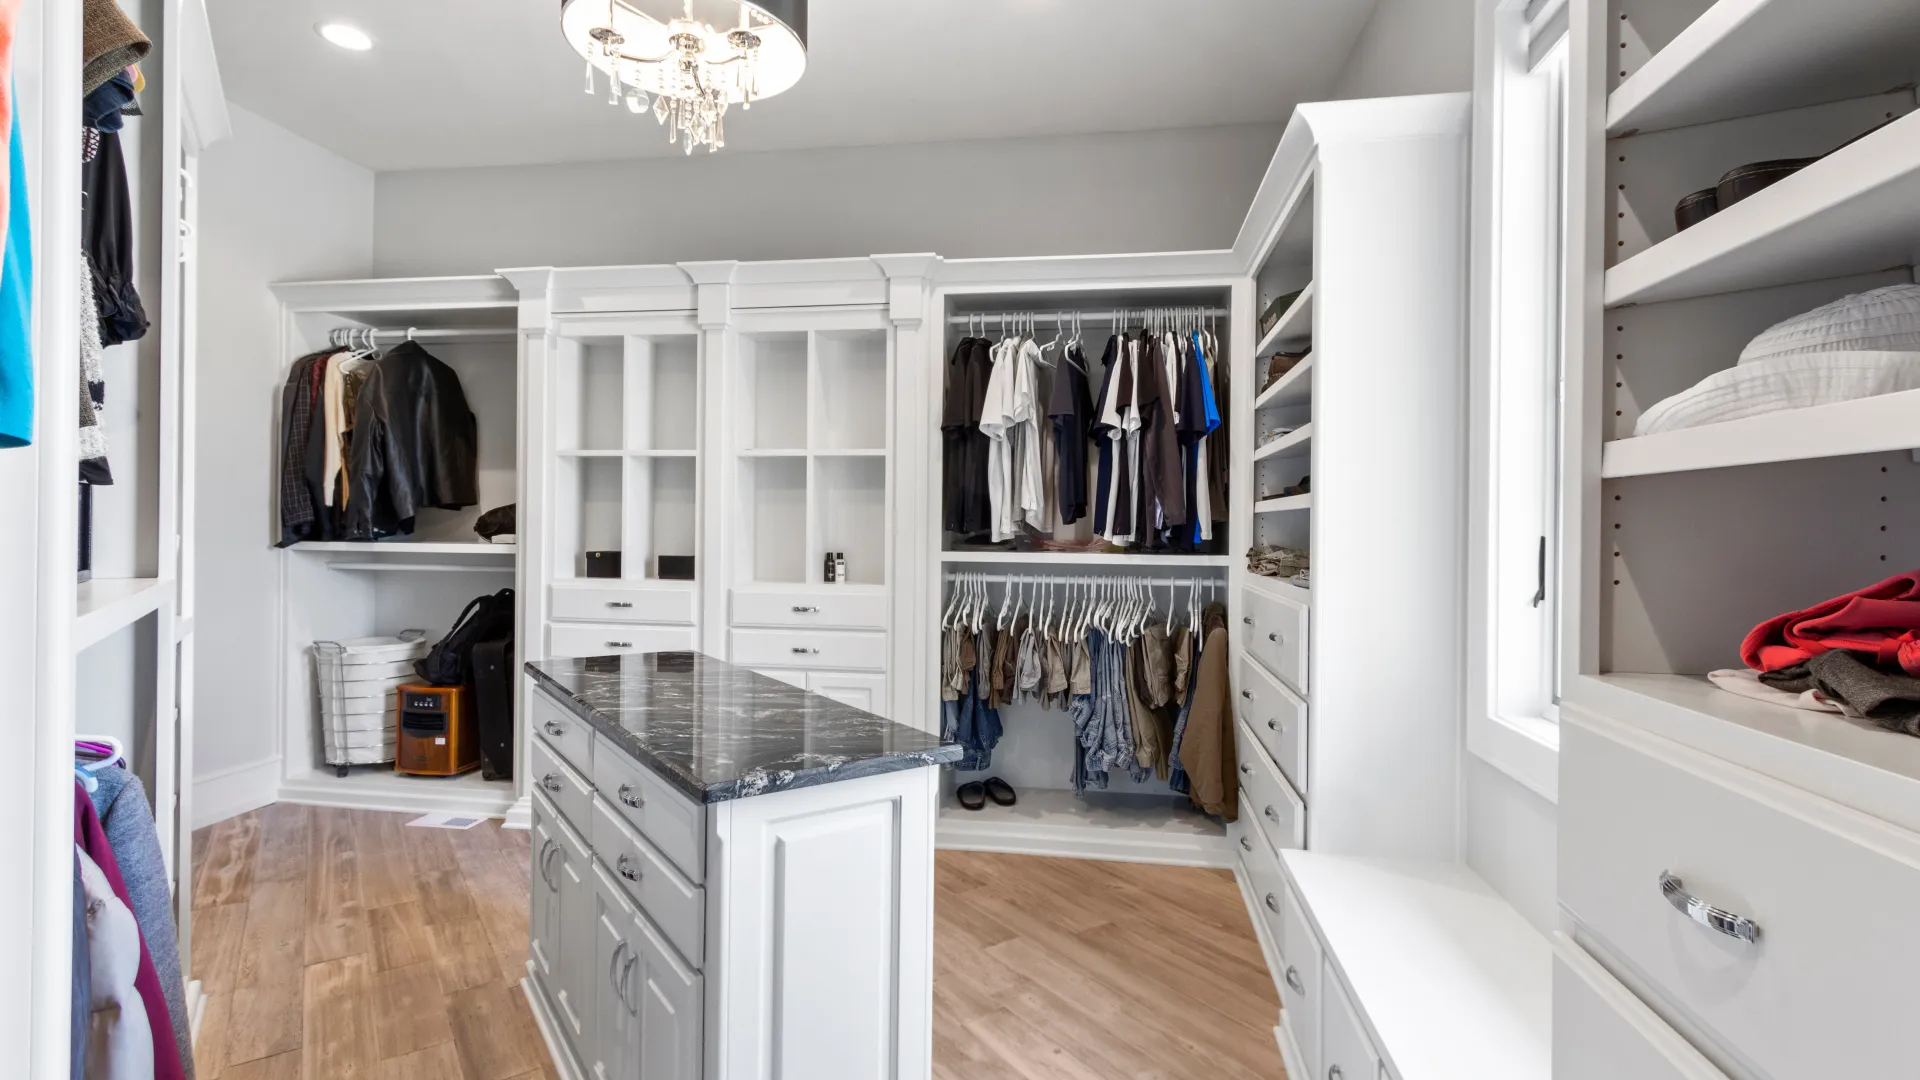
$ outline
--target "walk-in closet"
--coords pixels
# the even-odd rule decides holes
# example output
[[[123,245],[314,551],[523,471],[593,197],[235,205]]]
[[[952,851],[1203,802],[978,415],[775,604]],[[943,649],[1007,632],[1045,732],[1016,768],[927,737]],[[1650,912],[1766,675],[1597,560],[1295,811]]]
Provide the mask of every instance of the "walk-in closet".
[[[1920,10],[1909,0],[1020,0],[908,5],[884,0],[33,0],[0,13],[0,718],[14,745],[0,774],[0,1076],[25,1080],[961,1080],[1825,1080],[1911,1073],[1920,863],[1920,98]]]

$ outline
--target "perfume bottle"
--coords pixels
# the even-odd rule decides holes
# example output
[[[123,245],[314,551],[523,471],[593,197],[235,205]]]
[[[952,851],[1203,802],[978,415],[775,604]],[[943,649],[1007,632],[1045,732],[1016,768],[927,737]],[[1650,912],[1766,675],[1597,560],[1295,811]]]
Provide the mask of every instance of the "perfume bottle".
[[[845,552],[838,552],[835,559],[836,563],[836,582],[845,584],[848,580],[848,567]]]
[[[836,583],[836,573],[837,565],[834,553],[828,552],[824,556],[823,573],[823,582],[829,584]]]

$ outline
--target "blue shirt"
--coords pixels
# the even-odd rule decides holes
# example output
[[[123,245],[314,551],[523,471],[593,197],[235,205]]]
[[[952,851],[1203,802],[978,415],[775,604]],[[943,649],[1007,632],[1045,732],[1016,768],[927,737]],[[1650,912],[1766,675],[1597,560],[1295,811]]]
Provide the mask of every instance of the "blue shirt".
[[[0,264],[0,448],[27,446],[32,439],[34,394],[31,328],[32,265],[31,220],[16,94],[15,110],[9,135],[9,205],[3,260]]]

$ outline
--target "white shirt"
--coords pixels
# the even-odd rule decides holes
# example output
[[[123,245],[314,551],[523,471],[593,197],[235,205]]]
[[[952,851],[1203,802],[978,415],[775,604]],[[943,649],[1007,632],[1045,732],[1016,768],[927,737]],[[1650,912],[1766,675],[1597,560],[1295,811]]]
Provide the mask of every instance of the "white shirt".
[[[1013,487],[1011,444],[1014,396],[1014,370],[1017,365],[1013,339],[1008,339],[992,347],[990,354],[993,364],[986,390],[979,428],[989,439],[987,476],[988,480],[992,539],[998,541],[1010,539],[1015,531],[1015,505],[1018,496]]]

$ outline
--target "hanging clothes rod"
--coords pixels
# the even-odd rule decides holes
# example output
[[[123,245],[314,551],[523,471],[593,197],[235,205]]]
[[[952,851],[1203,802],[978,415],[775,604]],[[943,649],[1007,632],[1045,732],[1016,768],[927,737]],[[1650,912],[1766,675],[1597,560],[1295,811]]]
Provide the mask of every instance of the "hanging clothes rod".
[[[1169,582],[1190,587],[1216,588],[1221,579],[1206,572],[1217,568],[1179,568],[1186,572],[1156,576],[1137,573],[1094,573],[1072,574],[1045,573],[1035,574],[982,574],[963,571],[947,571],[944,579],[949,583],[964,581],[991,584],[1022,584],[1058,582],[1106,582],[1143,583],[1163,587]]]
[[[493,328],[432,328],[376,329],[371,332],[376,339],[391,338],[421,340],[461,340],[487,338],[513,339],[517,332],[512,328],[497,327]]]
[[[1217,307],[1191,307],[1175,305],[1164,307],[1098,309],[1081,311],[1037,311],[1015,310],[984,312],[949,316],[948,325],[959,326],[1016,318],[1051,323],[1057,320],[1079,319],[1083,322],[1135,322],[1162,315],[1178,317],[1224,318],[1231,314],[1229,309]]]

